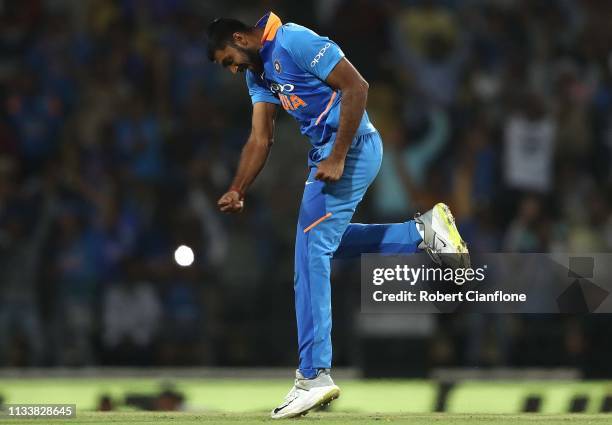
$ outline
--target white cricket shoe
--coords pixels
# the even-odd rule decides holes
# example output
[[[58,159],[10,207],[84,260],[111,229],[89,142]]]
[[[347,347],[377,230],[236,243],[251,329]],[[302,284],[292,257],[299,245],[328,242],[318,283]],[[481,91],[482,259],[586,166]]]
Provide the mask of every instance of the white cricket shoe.
[[[438,203],[430,210],[423,214],[416,214],[415,221],[423,235],[423,240],[419,247],[427,252],[434,262],[440,265],[444,265],[456,268],[466,268],[470,267],[470,258],[467,246],[461,237],[456,227],[454,218],[448,206],[443,203]]]
[[[297,369],[296,374],[295,384],[285,398],[283,403],[276,408],[271,413],[271,417],[275,419],[296,417],[307,414],[310,410],[324,406],[340,396],[340,388],[335,385],[329,373],[329,370],[321,369],[315,378],[309,379],[304,378]]]

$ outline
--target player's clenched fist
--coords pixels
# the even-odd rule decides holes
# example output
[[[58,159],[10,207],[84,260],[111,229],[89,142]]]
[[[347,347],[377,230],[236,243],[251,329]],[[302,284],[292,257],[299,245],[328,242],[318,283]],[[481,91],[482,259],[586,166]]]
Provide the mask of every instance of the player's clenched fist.
[[[240,193],[234,190],[230,190],[220,197],[217,203],[218,208],[221,212],[230,213],[237,213],[242,212],[244,206],[244,202]]]
[[[335,182],[341,178],[344,170],[344,160],[335,158],[331,156],[326,159],[320,162],[317,167],[317,171],[315,175],[315,179],[327,182]]]

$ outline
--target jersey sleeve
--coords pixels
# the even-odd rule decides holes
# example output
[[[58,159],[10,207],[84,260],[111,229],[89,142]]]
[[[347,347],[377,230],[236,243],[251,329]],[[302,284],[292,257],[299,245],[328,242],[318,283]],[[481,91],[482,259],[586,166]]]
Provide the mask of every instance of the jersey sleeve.
[[[272,92],[261,83],[257,81],[257,77],[250,70],[246,72],[246,81],[250,97],[251,97],[252,105],[259,102],[263,102],[275,104],[280,104],[280,102],[272,93]]]
[[[289,24],[287,29],[283,28],[282,43],[284,48],[294,61],[303,71],[308,72],[325,81],[330,73],[338,63],[345,55],[337,44],[327,37],[320,36],[314,32],[304,27],[293,24]]]

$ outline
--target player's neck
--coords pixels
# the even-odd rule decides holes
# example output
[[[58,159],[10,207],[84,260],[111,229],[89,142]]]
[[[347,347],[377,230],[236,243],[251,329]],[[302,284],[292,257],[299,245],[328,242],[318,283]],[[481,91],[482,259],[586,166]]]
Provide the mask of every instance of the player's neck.
[[[264,29],[255,27],[256,28],[253,28],[249,35],[253,35],[253,40],[259,51],[263,46],[262,39],[263,37]]]

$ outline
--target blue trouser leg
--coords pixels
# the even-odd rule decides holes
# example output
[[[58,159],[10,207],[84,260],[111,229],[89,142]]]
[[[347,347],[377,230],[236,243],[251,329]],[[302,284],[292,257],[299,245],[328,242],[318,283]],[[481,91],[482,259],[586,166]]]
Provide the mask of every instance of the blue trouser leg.
[[[331,367],[332,352],[331,335],[331,294],[330,277],[332,257],[345,258],[355,257],[364,252],[415,252],[421,239],[413,222],[379,225],[349,224],[355,210],[378,171],[382,157],[382,146],[379,133],[372,133],[358,138],[348,153],[342,178],[337,182],[329,184],[314,180],[317,168],[312,168],[306,183],[298,220],[295,251],[295,272],[294,285],[300,362],[299,367],[301,373],[307,378],[314,377],[318,369]]]
[[[419,251],[418,246],[422,239],[416,227],[414,219],[403,223],[383,224],[349,224],[343,236],[340,244],[334,255],[334,259],[344,259],[357,258],[363,253],[413,253]]]

